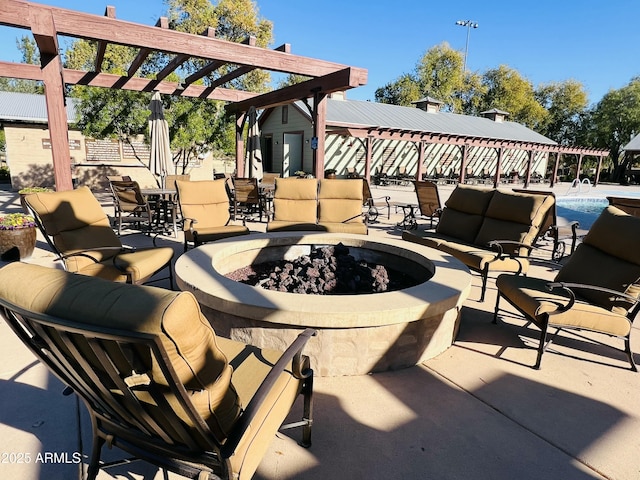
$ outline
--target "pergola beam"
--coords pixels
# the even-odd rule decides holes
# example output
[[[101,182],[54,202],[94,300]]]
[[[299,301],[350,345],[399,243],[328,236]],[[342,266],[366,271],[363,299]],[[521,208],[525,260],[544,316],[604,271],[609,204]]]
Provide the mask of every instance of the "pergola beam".
[[[231,112],[247,111],[251,105],[258,109],[263,109],[291,103],[292,99],[301,99],[310,97],[316,92],[321,92],[326,94],[338,91],[342,91],[366,84],[367,70],[353,67],[349,67],[344,69],[322,77],[316,78],[267,93],[253,97],[252,99],[230,104],[226,106],[227,110]]]
[[[138,70],[150,54],[151,54],[152,50],[148,48],[143,48],[138,51],[138,53],[136,57],[130,65],[127,73],[130,77],[134,75]],[[168,29],[168,17],[160,17],[156,24],[156,26],[164,29]]]
[[[33,10],[44,11],[51,15],[58,35],[62,35],[96,41],[103,41],[136,48],[146,48],[166,53],[183,54],[194,57],[253,67],[273,71],[316,77],[329,74],[347,67],[346,65],[315,59],[214,38],[200,37],[187,33],[161,29],[151,26],[54,7],[17,0],[3,0],[0,4],[0,24],[20,28],[32,28],[28,12]]]
[[[108,43],[104,41],[99,41],[97,46],[97,50],[94,69],[97,72],[101,72],[102,64]],[[111,6],[107,6],[105,12],[105,16],[112,18],[116,18],[115,7]]]

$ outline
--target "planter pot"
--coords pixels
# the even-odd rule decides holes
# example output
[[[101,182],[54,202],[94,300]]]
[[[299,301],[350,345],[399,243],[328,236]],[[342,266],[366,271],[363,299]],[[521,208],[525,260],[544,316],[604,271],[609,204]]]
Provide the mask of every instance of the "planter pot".
[[[36,243],[36,227],[23,228],[12,230],[0,230],[0,255],[3,260],[17,260],[30,257],[33,253]]]

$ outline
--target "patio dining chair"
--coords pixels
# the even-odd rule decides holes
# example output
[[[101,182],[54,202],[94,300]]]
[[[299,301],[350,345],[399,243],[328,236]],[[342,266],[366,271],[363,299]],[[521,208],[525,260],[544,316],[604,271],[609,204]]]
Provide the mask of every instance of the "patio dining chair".
[[[363,179],[355,178],[357,180],[361,180],[363,183],[363,191],[364,221],[368,224],[376,222],[380,212],[379,209],[386,209],[387,215],[387,220],[389,220],[391,207],[390,200],[391,196],[384,195],[373,197],[369,182],[364,177]]]
[[[35,219],[36,223],[52,250],[63,263],[65,269],[71,272],[104,278],[115,282],[144,283],[161,270],[168,269],[168,277],[158,278],[155,282],[168,278],[173,287],[173,277],[171,263],[173,256],[173,249],[169,247],[158,247],[139,249],[124,246],[111,227],[109,220],[98,201],[88,187],[81,187],[75,190],[55,192],[33,193],[25,197],[25,203]]]
[[[403,219],[398,225],[405,229],[412,230],[417,229],[418,225],[417,220],[420,218],[426,218],[430,220],[430,228],[433,228],[435,219],[440,217],[442,211],[442,207],[436,182],[427,180],[421,181],[414,181],[417,203],[397,204],[397,207],[403,209]]]
[[[625,353],[633,371],[637,371],[630,345],[632,324],[640,309],[639,297],[640,291],[640,250],[637,245],[640,234],[640,218],[629,215],[617,208],[609,206],[603,211],[576,250],[559,270],[553,281],[520,275],[502,274],[495,280],[498,292],[493,322],[497,322],[500,299],[504,299],[517,309],[528,320],[541,330],[535,369],[540,369],[543,353],[561,331],[588,331],[623,339]]]
[[[84,401],[92,424],[93,442],[87,473],[88,480],[94,480],[100,470],[130,461],[101,462],[103,446],[114,447],[166,470],[192,479],[205,480],[233,479],[250,480],[278,430],[290,427],[302,427],[301,446],[310,447],[312,416],[312,372],[308,358],[301,351],[316,331],[305,329],[283,352],[261,348],[217,336],[191,292],[176,292],[154,287],[115,284],[96,278],[86,278],[55,269],[23,263],[14,263],[0,269],[0,315],[31,352]],[[281,426],[300,394],[303,398],[301,422]]]
[[[230,204],[226,189],[226,179],[217,180],[189,181],[176,180],[175,184],[177,190],[178,202],[183,220],[184,242],[184,251],[186,252],[191,242],[196,247],[204,243],[234,236],[249,234],[249,229],[244,225],[235,225],[230,223]]]
[[[147,198],[142,195],[139,185],[136,181],[128,181],[110,180],[110,186],[114,203],[115,219],[118,235],[122,234],[123,225],[131,225],[140,230],[148,233],[152,232],[154,217],[156,214],[156,210],[152,208]]]
[[[236,220],[240,212],[244,213],[245,217],[250,214],[257,212],[259,216],[259,221],[262,221],[262,217],[265,210],[265,200],[260,194],[258,182],[257,178],[233,178],[233,219]]]

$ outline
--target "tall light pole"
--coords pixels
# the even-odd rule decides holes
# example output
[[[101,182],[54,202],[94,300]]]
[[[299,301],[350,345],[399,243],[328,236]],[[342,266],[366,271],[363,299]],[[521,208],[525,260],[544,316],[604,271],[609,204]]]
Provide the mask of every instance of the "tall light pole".
[[[463,71],[466,72],[466,65],[467,61],[470,31],[471,28],[478,28],[478,23],[471,20],[467,20],[463,21],[459,20],[460,21],[456,21],[456,25],[467,27],[467,31],[465,51],[464,58],[464,64]]]

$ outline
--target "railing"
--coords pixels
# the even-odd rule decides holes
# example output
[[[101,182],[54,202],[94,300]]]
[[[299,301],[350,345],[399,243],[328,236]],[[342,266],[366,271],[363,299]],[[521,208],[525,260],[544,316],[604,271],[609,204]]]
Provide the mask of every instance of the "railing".
[[[568,190],[564,195],[576,195],[589,192],[591,188],[591,181],[587,178],[583,178],[582,181],[578,178],[575,178],[572,182]]]

